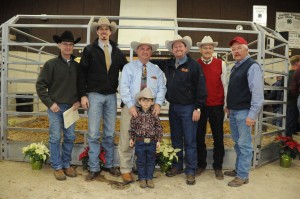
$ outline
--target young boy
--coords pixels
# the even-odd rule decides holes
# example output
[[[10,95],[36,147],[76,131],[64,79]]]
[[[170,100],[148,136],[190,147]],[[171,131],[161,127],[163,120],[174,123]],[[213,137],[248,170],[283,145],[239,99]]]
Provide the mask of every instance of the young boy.
[[[159,117],[152,114],[153,110],[153,106],[154,98],[150,88],[144,88],[141,92],[137,94],[136,99],[137,103],[142,107],[137,107],[137,113],[138,113],[136,117],[132,117],[131,122],[131,129],[129,130],[130,136],[130,147],[133,147],[135,144],[135,153],[137,157],[136,163],[137,165],[138,175],[140,186],[141,188],[145,188],[148,186],[150,188],[154,188],[154,184],[152,180],[155,166],[156,152],[156,148],[160,147],[160,141],[163,135],[163,131],[162,126],[160,122]]]

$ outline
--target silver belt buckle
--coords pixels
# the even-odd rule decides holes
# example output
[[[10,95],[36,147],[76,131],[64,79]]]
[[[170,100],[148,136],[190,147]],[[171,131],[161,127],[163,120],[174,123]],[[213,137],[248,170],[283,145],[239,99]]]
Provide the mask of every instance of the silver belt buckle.
[[[151,139],[149,138],[144,138],[144,143],[150,143]]]

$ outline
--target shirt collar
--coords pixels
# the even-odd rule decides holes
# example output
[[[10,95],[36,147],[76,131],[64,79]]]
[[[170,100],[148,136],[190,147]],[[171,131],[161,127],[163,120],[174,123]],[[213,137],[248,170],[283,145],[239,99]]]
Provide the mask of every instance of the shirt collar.
[[[99,47],[103,49],[105,44],[99,39],[98,40],[98,45],[101,46]],[[108,46],[109,49],[111,45],[110,44],[110,43],[107,44]]]
[[[240,61],[236,61],[235,64],[236,67],[238,67],[243,63],[249,58],[250,58],[250,55],[247,55],[244,59]]]
[[[180,65],[186,62],[187,60],[187,56],[185,55],[184,57],[180,59],[176,59],[176,63],[178,63]]]
[[[201,56],[201,60],[206,64],[210,64],[212,62],[212,58],[211,58],[207,60],[202,57]]]

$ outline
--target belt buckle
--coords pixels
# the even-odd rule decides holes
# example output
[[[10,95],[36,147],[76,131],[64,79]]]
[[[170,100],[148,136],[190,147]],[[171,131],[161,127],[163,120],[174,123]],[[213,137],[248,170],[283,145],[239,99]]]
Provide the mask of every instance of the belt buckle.
[[[150,143],[151,139],[149,138],[144,138],[144,143]]]

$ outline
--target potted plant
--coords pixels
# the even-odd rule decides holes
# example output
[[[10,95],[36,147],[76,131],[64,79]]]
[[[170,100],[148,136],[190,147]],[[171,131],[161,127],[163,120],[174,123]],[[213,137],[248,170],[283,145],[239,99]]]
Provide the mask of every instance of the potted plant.
[[[291,166],[292,159],[295,159],[300,153],[300,144],[291,137],[281,136],[276,136],[274,140],[278,143],[280,151],[280,166],[284,167],[286,168]]]
[[[87,146],[87,147],[83,149],[85,150],[79,155],[79,160],[82,161],[83,170],[89,170],[88,162],[89,158],[88,152],[89,150],[89,146]],[[105,155],[106,153],[103,147],[100,147],[100,151],[99,158],[100,168],[104,167],[104,166],[106,162]]]
[[[49,150],[42,142],[40,143],[31,143],[31,144],[27,146],[22,148],[22,153],[24,153],[25,154],[24,159],[29,156],[29,160],[32,166],[33,171],[34,170],[38,170],[42,168],[42,166],[50,156]]]
[[[168,139],[162,139],[160,147],[156,152],[157,153],[157,157],[156,161],[157,163],[160,167],[162,173],[165,173],[171,168],[173,160],[174,161],[178,161],[178,158],[177,153],[182,150],[180,149],[175,149],[173,148],[170,140]]]

